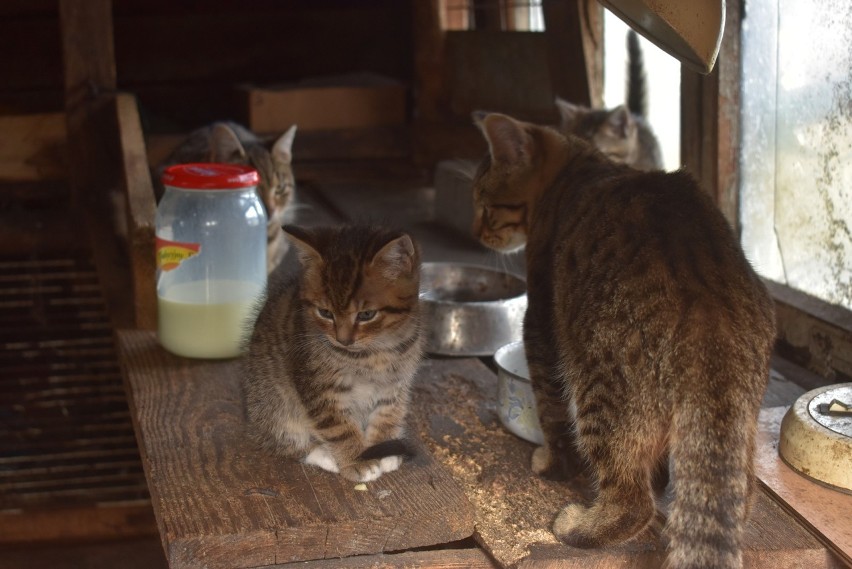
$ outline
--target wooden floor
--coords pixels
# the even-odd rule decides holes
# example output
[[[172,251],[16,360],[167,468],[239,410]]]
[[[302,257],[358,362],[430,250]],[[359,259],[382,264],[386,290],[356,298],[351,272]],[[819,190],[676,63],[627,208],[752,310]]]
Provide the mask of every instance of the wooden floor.
[[[59,518],[69,505],[69,495],[77,508],[75,515],[88,519],[102,515],[107,527],[111,522],[109,504],[124,507],[130,501],[142,513],[137,521],[122,519],[120,525],[135,524],[136,538],[108,540],[109,528],[104,526],[88,537],[74,533],[74,518],[68,520],[68,535],[49,535],[52,539],[28,545],[23,540],[0,539],[0,569],[84,567],[90,569],[111,567],[156,569],[167,566],[158,537],[150,534],[154,526],[144,486],[140,487],[141,468],[131,435],[128,445],[116,447],[100,441],[98,445],[109,449],[107,462],[98,461],[100,472],[93,473],[82,466],[63,469],[45,465],[35,470],[50,476],[56,487],[74,488],[68,495],[42,495],[37,508],[28,509],[7,481],[22,474],[10,463],[5,442],[0,457],[0,516],[9,516],[12,511],[32,533],[38,530],[39,516],[50,510]],[[500,259],[458,232],[442,224],[435,211],[435,193],[430,172],[403,162],[324,163],[304,163],[297,166],[300,199],[296,209],[296,221],[308,224],[337,222],[367,217],[407,228],[421,244],[424,261],[453,261],[475,262],[517,271],[522,263],[520,259]],[[54,431],[44,430],[39,425],[21,426],[4,419],[0,437],[17,437],[22,456],[28,443],[32,452],[53,441],[67,440],[78,445],[93,439],[92,432],[109,432],[115,441],[127,441],[131,427],[124,403],[114,381],[114,353],[97,343],[70,353],[70,366],[95,361],[95,352],[107,354],[106,382],[86,384],[100,404],[115,407],[97,419],[57,433],[54,416]],[[778,359],[776,368],[764,406],[790,405],[805,389],[795,379],[802,376],[807,387],[820,380]],[[34,399],[19,380],[12,388],[1,382],[3,409],[13,409],[22,401]],[[21,373],[21,361],[11,361],[7,355],[0,363],[3,381],[30,377]],[[115,486],[120,479],[127,489],[104,496],[104,480]],[[91,294],[92,286],[71,287],[72,296]],[[125,453],[117,469],[110,470],[109,460],[117,460],[120,453]],[[11,294],[11,285],[0,282],[0,293]],[[100,338],[106,332],[101,325],[89,337]],[[87,484],[86,477],[100,476],[99,482]],[[46,293],[39,289],[31,293],[42,300]],[[24,230],[43,231],[41,223]],[[68,234],[59,231],[56,239],[68,239]],[[127,530],[117,532],[115,538],[127,537]],[[31,437],[37,432],[45,436],[37,440]]]

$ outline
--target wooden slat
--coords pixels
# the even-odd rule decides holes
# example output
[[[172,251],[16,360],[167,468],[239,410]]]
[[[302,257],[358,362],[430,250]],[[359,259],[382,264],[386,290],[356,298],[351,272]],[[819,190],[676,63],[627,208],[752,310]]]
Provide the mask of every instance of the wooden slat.
[[[338,476],[300,463],[268,456],[252,445],[245,435],[238,361],[198,361],[172,356],[159,346],[152,332],[123,330],[118,333],[121,356],[135,428],[167,558],[173,568],[196,566],[201,558],[207,567],[241,567],[403,550],[462,539],[473,534],[473,512],[462,491],[449,475],[422,451],[414,461],[368,485],[366,493],[353,490],[354,484]]]

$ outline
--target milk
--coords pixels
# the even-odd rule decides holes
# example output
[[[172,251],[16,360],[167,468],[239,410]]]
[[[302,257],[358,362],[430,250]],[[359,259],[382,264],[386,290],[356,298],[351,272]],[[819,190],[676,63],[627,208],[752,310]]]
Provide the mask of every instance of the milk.
[[[253,322],[255,305],[263,289],[254,282],[230,280],[214,280],[210,281],[198,281],[173,285],[158,296],[159,320],[159,341],[166,349],[177,355],[196,358],[228,358],[240,355],[245,336],[250,333]]]

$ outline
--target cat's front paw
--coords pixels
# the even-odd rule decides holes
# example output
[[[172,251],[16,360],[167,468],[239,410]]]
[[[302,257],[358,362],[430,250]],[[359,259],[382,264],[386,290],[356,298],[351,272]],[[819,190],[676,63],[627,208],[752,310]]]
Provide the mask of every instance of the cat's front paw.
[[[313,465],[333,473],[338,473],[340,470],[337,462],[327,448],[319,446],[313,449],[304,459],[305,464]]]
[[[552,468],[552,454],[548,446],[539,446],[533,451],[531,463],[531,468],[534,473],[538,475],[542,475]]]
[[[384,471],[382,467],[382,461],[386,459],[373,459],[369,460],[356,462],[341,469],[340,474],[348,480],[356,482],[369,482],[378,479]],[[385,457],[389,459],[394,457]]]
[[[394,455],[380,459],[380,466],[383,473],[391,472],[397,470],[402,464],[404,460],[404,456]]]

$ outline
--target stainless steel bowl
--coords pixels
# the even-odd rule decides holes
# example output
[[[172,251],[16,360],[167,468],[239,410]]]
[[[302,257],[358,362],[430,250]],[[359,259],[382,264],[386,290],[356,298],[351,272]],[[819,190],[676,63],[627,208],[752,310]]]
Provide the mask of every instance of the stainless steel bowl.
[[[525,280],[517,276],[478,265],[453,263],[424,263],[421,268],[421,283],[420,296],[427,318],[427,353],[441,355],[491,356],[501,346],[521,338],[523,319],[527,304]]]
[[[513,342],[498,349],[494,356],[498,369],[498,414],[502,424],[511,432],[520,437],[539,445],[544,444],[544,437],[541,428],[522,341]]]

